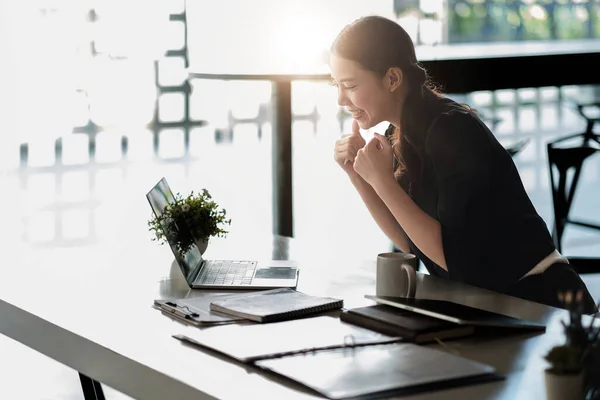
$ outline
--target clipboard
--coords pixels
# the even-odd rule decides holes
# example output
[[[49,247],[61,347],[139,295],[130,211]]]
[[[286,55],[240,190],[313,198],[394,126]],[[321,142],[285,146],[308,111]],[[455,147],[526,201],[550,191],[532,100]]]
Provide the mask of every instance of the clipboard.
[[[158,299],[154,300],[154,307],[164,314],[182,322],[197,326],[203,325],[214,324],[231,323],[243,320],[243,318],[229,315],[216,311],[210,309],[210,303],[216,299],[223,299],[244,296],[244,294],[234,294],[230,295],[213,295],[174,299]]]

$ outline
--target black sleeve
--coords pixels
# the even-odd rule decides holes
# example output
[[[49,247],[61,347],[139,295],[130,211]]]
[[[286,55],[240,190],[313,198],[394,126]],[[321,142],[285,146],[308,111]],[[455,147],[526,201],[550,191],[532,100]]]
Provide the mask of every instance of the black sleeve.
[[[473,116],[465,112],[454,111],[442,115],[435,120],[427,134],[426,145],[426,153],[433,166],[438,193],[437,206],[437,217],[441,226],[442,242],[449,278],[477,286],[492,287],[501,287],[503,278],[502,271],[489,270],[490,264],[486,262],[490,248],[489,241],[493,240],[490,225],[491,183],[491,172],[492,160],[491,143],[487,133],[479,121]]]

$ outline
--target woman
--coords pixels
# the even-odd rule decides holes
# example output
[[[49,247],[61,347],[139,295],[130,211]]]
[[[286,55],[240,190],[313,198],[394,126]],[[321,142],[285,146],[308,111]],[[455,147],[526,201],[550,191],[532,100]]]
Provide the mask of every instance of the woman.
[[[381,17],[370,16],[359,19],[342,30],[331,46],[330,63],[333,84],[338,87],[338,104],[347,108],[354,118],[352,133],[335,142],[335,159],[348,175],[377,224],[400,250],[416,254],[431,274],[459,281],[556,307],[563,307],[556,294],[561,291],[582,291],[586,313],[596,312],[596,306],[580,277],[556,249],[545,224],[532,205],[511,157],[472,110],[438,94],[430,83],[425,70],[418,64],[411,38],[397,23]],[[359,128],[368,129],[383,121],[391,122],[384,136],[378,134],[367,144],[359,133]]]

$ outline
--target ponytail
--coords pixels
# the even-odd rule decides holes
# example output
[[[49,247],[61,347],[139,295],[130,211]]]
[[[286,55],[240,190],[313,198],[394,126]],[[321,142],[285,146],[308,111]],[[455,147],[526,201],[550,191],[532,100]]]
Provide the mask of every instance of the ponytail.
[[[416,63],[410,66],[405,73],[410,89],[404,101],[400,129],[401,133],[394,131],[391,136],[394,151],[397,161],[394,173],[397,178],[401,178],[404,182],[418,183],[422,176],[425,148],[425,133],[427,129],[425,111],[429,105],[437,101],[441,97],[437,90],[431,82],[425,69],[420,64]]]

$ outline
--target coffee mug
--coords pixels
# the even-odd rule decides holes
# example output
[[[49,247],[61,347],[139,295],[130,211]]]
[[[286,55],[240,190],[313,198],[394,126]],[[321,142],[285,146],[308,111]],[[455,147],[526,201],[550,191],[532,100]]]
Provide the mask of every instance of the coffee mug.
[[[416,292],[417,280],[416,271],[418,260],[414,254],[393,252],[389,253],[380,253],[377,258],[376,281],[376,296],[382,296],[407,297],[414,297]]]

